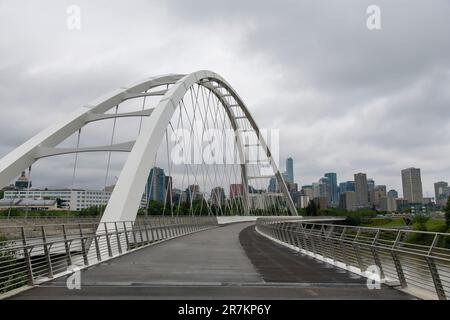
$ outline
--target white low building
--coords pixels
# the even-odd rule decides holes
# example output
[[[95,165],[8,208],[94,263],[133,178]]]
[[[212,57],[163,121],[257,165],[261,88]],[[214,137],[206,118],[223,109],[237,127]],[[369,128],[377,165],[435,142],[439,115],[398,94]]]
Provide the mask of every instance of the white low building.
[[[34,190],[4,191],[4,199],[13,201],[23,199],[30,199],[34,200],[47,199],[61,200],[61,208],[77,211],[94,206],[98,206],[106,204],[111,196],[111,192],[99,190],[67,189],[57,189],[53,190]]]
[[[10,190],[4,191],[4,201],[11,201],[24,199],[31,200],[42,200],[46,199],[51,200],[61,199],[61,208],[74,211],[79,211],[90,207],[108,204],[113,188],[108,186],[106,191],[102,190],[76,189],[62,189],[42,190],[38,189],[22,190]],[[146,207],[146,201],[144,195],[141,202],[141,208]]]

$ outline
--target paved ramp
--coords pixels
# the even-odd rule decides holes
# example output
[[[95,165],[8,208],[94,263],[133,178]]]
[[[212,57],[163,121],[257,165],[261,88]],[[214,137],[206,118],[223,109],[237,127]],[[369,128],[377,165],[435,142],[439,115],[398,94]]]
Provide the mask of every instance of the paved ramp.
[[[355,275],[309,258],[302,256],[263,237],[255,232],[253,223],[239,223],[216,228],[186,236],[142,249],[82,271],[82,283],[81,290],[68,290],[65,284],[66,278],[58,279],[17,295],[14,299],[408,299],[412,297],[391,288],[384,287],[380,290],[368,290],[365,285],[366,280]]]

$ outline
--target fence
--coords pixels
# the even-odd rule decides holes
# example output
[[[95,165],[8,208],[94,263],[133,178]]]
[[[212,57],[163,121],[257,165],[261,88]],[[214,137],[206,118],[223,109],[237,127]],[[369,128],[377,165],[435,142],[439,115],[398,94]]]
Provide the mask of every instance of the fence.
[[[372,265],[378,267],[382,282],[395,283],[413,293],[424,293],[443,300],[450,298],[450,234],[446,233],[423,232],[410,230],[371,228],[307,222],[259,218],[257,222],[257,230],[264,235],[288,245],[306,254],[347,269],[353,270],[365,276],[369,276],[368,269]]]
[[[36,225],[30,226],[0,226],[0,294],[27,285],[31,286],[70,273],[70,269],[74,267],[82,268],[93,265],[111,258],[119,256],[134,249],[140,248],[156,242],[211,228],[217,226],[217,219],[213,217],[151,217],[143,219],[138,219],[134,222],[130,221],[100,223],[96,222]]]

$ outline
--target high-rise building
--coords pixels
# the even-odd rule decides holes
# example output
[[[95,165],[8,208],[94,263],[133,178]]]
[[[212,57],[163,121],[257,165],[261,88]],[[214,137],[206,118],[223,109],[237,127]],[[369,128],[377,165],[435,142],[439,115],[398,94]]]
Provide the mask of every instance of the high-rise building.
[[[332,200],[331,193],[331,182],[329,178],[325,177],[324,177],[319,180],[319,184],[323,184],[325,186],[323,190],[324,190],[323,193],[321,189],[321,193],[320,195],[321,197],[325,197],[327,199],[326,201],[327,207],[331,205],[332,203],[331,198]]]
[[[407,200],[411,204],[419,204],[423,203],[423,197],[421,177],[420,168],[408,168],[401,171],[402,178],[403,194],[403,198]]]
[[[373,204],[377,207],[379,208],[381,199],[387,197],[387,187],[384,185],[376,185],[374,189],[374,199]]]
[[[200,189],[199,185],[194,184],[188,186],[185,191],[186,197],[186,202],[190,203],[192,201],[201,201],[204,199],[202,193],[200,193]]]
[[[353,191],[347,191],[340,194],[339,208],[344,209],[350,211],[354,211],[356,208],[356,193]]]
[[[449,196],[448,192],[449,188],[448,187],[448,183],[443,181],[439,181],[439,182],[434,183],[435,195],[435,200],[437,205],[441,206],[445,206],[447,202]]]
[[[225,205],[225,201],[226,199],[224,189],[221,187],[220,186],[213,188],[211,191],[211,201],[212,205],[214,205],[218,207]]]
[[[326,205],[321,207],[322,208],[327,208],[330,203],[330,191],[329,182],[328,178],[322,178],[317,182],[312,183],[313,198],[317,199],[319,198],[323,198],[327,200],[321,200],[323,205],[323,201],[325,201]]]
[[[355,182],[353,181],[346,181],[348,182],[343,182],[339,184],[339,192],[342,193],[349,191],[355,191]]]
[[[392,189],[388,191],[387,196],[392,198],[397,199],[398,197],[398,192],[396,190]]]
[[[278,189],[278,185],[276,177],[274,176],[275,177],[271,177],[269,182],[268,191],[274,193],[276,193]]]
[[[367,175],[364,173],[356,173],[355,175],[354,173],[356,200],[356,206],[359,208],[364,208],[369,206],[368,199],[368,192]]]
[[[165,195],[165,175],[164,170],[158,167],[153,167],[150,171],[147,181],[146,196],[147,194],[147,202],[151,200],[158,201],[164,203]]]
[[[369,205],[373,206],[375,199],[374,201],[375,194],[374,196],[375,186],[375,182],[372,178],[368,178],[370,179],[367,179],[368,197],[368,199]]]
[[[339,203],[338,194],[337,175],[336,173],[325,173],[324,177],[328,178],[329,182],[331,197],[331,202],[336,205]]]
[[[301,189],[301,195],[307,196],[312,199],[313,197],[314,199],[314,194],[312,185],[303,185]]]
[[[294,183],[294,178],[293,163],[293,159],[290,157],[286,159],[286,164],[287,182],[292,183]]]
[[[243,189],[242,184],[230,184],[230,190],[229,195],[230,193],[230,198],[232,199],[238,196],[241,196],[243,192]]]

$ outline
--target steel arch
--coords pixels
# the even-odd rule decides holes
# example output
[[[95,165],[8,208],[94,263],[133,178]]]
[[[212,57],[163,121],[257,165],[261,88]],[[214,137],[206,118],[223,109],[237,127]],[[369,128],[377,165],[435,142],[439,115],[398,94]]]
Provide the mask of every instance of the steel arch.
[[[130,152],[102,217],[102,222],[121,221],[135,221],[145,183],[152,164],[147,160],[154,158],[170,120],[182,98],[192,85],[199,84],[212,91],[221,102],[234,129],[240,128],[230,112],[229,104],[222,93],[211,83],[217,83],[231,95],[239,105],[253,129],[259,138],[259,142],[269,159],[279,186],[286,199],[290,215],[298,215],[283,178],[272,158],[271,153],[265,141],[259,134],[259,128],[242,100],[233,88],[219,75],[210,71],[203,70],[186,75],[167,75],[150,78],[126,88],[122,88],[79,109],[59,123],[41,132],[0,160],[0,186],[5,186],[21,171],[27,168],[40,158],[53,155],[72,152],[104,151],[106,147],[92,148],[88,150],[59,150],[54,147],[88,123],[111,116],[103,114],[125,100],[151,95],[162,95],[161,99],[155,108],[145,112],[146,117],[142,124],[142,131],[131,148]],[[244,194],[244,214],[248,214],[248,180],[242,142],[240,133],[238,133],[238,143]],[[173,85],[167,90],[146,93],[151,89],[163,85]],[[134,116],[131,114],[125,114],[121,116]]]

